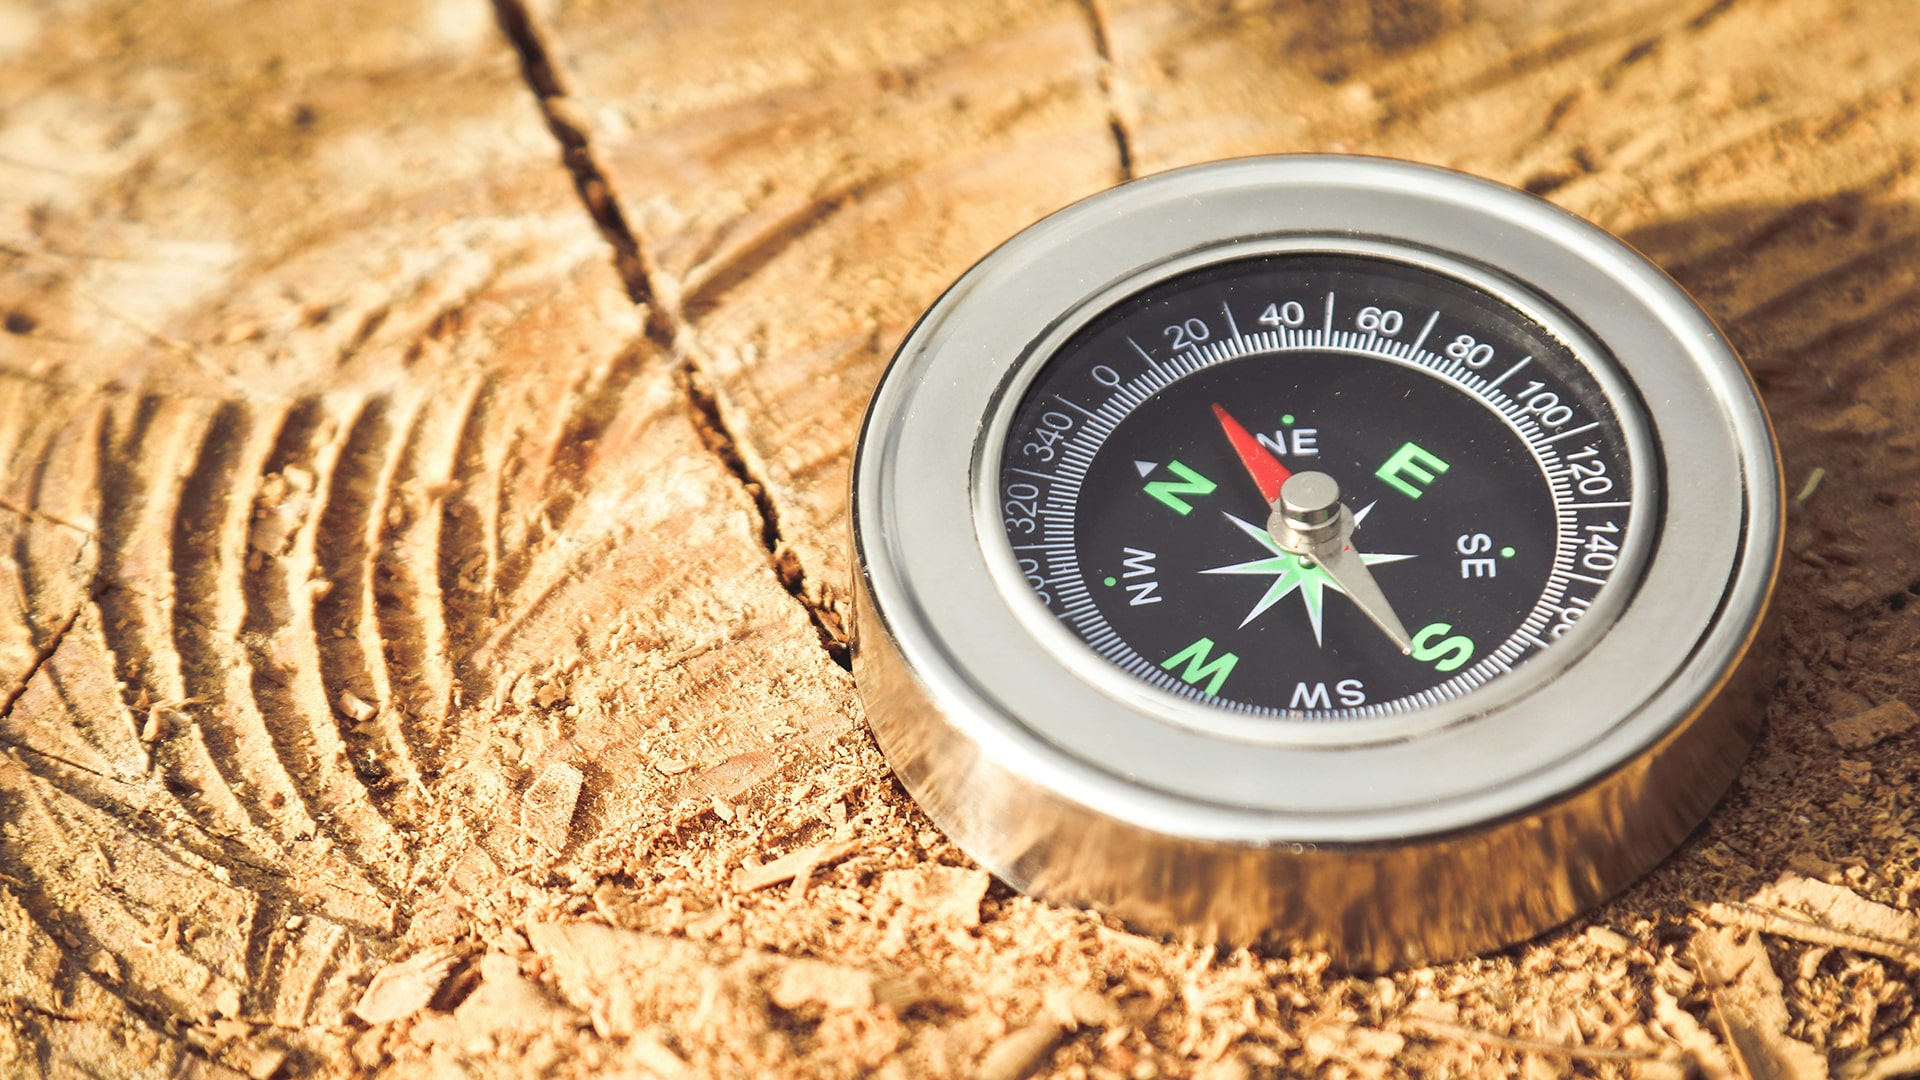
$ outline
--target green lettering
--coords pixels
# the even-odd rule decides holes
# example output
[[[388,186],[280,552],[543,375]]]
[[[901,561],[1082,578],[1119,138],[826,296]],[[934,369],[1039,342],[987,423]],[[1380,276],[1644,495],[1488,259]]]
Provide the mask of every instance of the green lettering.
[[[1450,468],[1449,464],[1416,444],[1409,441],[1396,450],[1376,472],[1377,476],[1409,497],[1418,498],[1423,494],[1423,488],[1415,485],[1428,485]]]
[[[1144,488],[1145,492],[1183,516],[1191,512],[1192,506],[1179,496],[1204,496],[1214,491],[1217,484],[1176,460],[1168,463],[1167,468],[1183,479],[1178,481],[1166,480],[1147,483]]]
[[[1210,638],[1203,637],[1161,663],[1162,668],[1170,671],[1184,663],[1186,668],[1178,675],[1187,684],[1195,684],[1204,679],[1209,680],[1203,692],[1209,697],[1215,696],[1236,665],[1238,658],[1236,654],[1224,652],[1216,659],[1211,658],[1213,643]]]
[[[1423,628],[1412,637],[1410,655],[1417,661],[1434,663],[1435,669],[1443,673],[1452,672],[1466,663],[1475,651],[1474,641],[1463,635],[1446,636],[1453,629],[1449,623],[1437,622]]]

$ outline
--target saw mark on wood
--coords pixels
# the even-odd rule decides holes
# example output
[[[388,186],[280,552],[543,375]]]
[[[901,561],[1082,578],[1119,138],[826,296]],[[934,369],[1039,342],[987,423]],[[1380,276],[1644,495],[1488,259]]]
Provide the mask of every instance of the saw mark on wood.
[[[543,564],[540,558],[560,532],[579,502],[599,440],[621,411],[631,385],[644,369],[644,358],[636,345],[575,380],[566,395],[564,409],[538,440],[516,440],[509,454],[525,464],[514,494],[525,500],[526,505],[511,506],[511,495],[499,500],[498,518],[511,520],[519,526],[510,550],[501,553],[492,596],[515,596],[516,608],[503,619],[479,616],[469,620],[489,626],[484,642],[464,643],[461,653],[463,686],[482,697],[492,692],[491,650],[512,636],[520,621],[529,616],[564,579],[548,577],[532,580]],[[571,578],[584,567],[569,564],[563,578]]]
[[[496,385],[477,389],[457,437],[454,470],[458,480],[441,506],[443,549],[439,570],[439,584],[443,607],[442,617],[451,639],[462,643],[464,652],[453,659],[463,686],[471,665],[466,663],[475,642],[482,640],[498,614],[499,580],[503,551],[500,524],[505,505],[507,463],[513,458],[516,440],[508,434],[511,409],[498,400],[502,395]]]
[[[376,615],[385,567],[378,566],[379,544],[404,430],[393,422],[394,403],[381,395],[368,401],[352,424],[341,457],[327,484],[328,498],[320,516],[315,551],[325,590],[314,600],[314,629],[325,699],[340,716],[340,727],[352,764],[373,796],[391,802],[396,784],[404,791],[420,783],[413,750],[401,736],[396,715],[404,706],[394,700],[388,682],[381,628]],[[344,714],[349,699],[372,703],[378,712],[369,719]]]
[[[158,413],[167,407],[162,398],[144,394],[131,403],[131,417],[115,417],[128,403],[119,401],[109,413],[109,422],[98,427],[93,481],[101,495],[101,545],[92,596],[100,612],[100,628],[125,705],[131,711],[138,699],[147,695],[146,678],[153,661],[145,615],[132,593],[106,587],[109,583],[138,580],[138,569],[127,565],[138,553],[134,550],[143,509],[154,493],[141,469],[156,455],[169,465],[177,452],[193,453],[193,442],[181,447],[162,423],[159,439],[148,438]],[[124,431],[116,431],[116,419],[123,419]]]
[[[428,393],[405,423],[406,436],[378,488],[380,510],[374,521],[375,576],[372,593],[378,640],[383,648],[390,698],[381,704],[394,731],[417,754],[420,772],[437,775],[450,738],[447,728],[454,685],[453,665],[464,644],[451,640],[446,613],[448,601],[442,589],[444,502],[466,479],[459,473],[459,442],[486,384],[480,379]]]
[[[839,184],[814,194],[803,203],[768,226],[743,247],[730,251],[719,265],[699,264],[689,270],[677,319],[683,334],[720,304],[729,292],[754,278],[779,255],[829,223],[841,211],[869,196],[872,192],[897,178],[891,172]]]
[[[251,484],[263,471],[288,414],[283,408],[258,417],[238,403],[227,403],[214,414],[198,460],[183,485],[174,523],[172,644],[180,659],[184,692],[180,710],[218,768],[232,801],[244,810],[249,823],[283,853],[296,835],[313,835],[318,829],[300,789],[273,748],[271,737],[251,693],[252,661],[239,641],[246,616],[244,599],[235,585],[243,579],[252,524]]]
[[[0,839],[8,864],[26,879],[14,898],[50,942],[59,941],[67,961],[82,978],[94,978],[86,959],[107,952],[133,963],[114,994],[126,1008],[161,1030],[174,1030],[203,1011],[195,1005],[222,974],[222,940],[173,940],[171,948],[144,950],[156,923],[164,921],[161,945],[176,934],[197,901],[226,909],[220,901],[238,894],[223,886],[207,886],[191,874],[196,858],[180,859],[175,851],[153,852],[151,840],[124,830],[125,807],[102,806],[20,766],[0,764],[0,786],[16,805],[31,806],[35,816],[16,816]],[[135,897],[122,885],[123,874],[150,874],[158,867],[178,878]],[[73,905],[76,890],[86,898],[85,906]],[[215,919],[231,910],[215,910]]]
[[[4,747],[27,774],[52,791],[116,822],[137,815],[164,821],[169,829],[176,826],[187,833],[173,832],[166,852],[171,859],[237,869],[262,879],[290,881],[292,874],[258,860],[242,836],[222,833],[174,805],[152,802],[153,785],[143,779],[111,775],[62,755],[24,743],[0,740],[0,747]],[[112,786],[101,790],[90,789],[75,780],[76,776]],[[196,843],[192,837],[203,837],[207,843]]]
[[[238,802],[226,778],[205,755],[194,752],[195,740],[169,738],[186,718],[176,710],[187,703],[186,659],[177,647],[177,627],[194,613],[183,610],[176,572],[182,503],[212,439],[219,437],[222,410],[204,401],[141,397],[139,421],[124,440],[102,439],[97,471],[102,501],[102,550],[94,594],[100,615],[100,633],[121,689],[118,711],[125,736],[113,739],[117,752],[101,747],[112,759],[137,756],[184,817],[212,836],[244,830],[248,821],[234,812]],[[84,716],[101,712],[99,705],[80,705],[69,715]]]
[[[125,787],[134,785],[134,781],[104,772],[50,751],[26,743],[0,739],[0,746],[15,755],[24,754],[32,758],[50,762],[101,781]],[[46,774],[27,766],[30,773],[52,782]]]
[[[309,582],[313,564],[312,540],[318,514],[312,500],[336,467],[339,441],[332,432],[338,423],[321,401],[309,399],[295,406],[281,432],[252,501],[254,526],[240,585],[247,604],[244,641],[252,667],[252,692],[275,752],[300,789],[322,831],[309,839],[344,840],[345,856],[359,874],[388,895],[405,880],[404,845],[377,810],[359,776],[350,767],[333,706],[325,700],[314,643]]]

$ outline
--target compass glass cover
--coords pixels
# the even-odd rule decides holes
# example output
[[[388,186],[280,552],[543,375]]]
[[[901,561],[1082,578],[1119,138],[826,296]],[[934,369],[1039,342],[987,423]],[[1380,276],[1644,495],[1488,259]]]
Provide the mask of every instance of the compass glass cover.
[[[1589,367],[1605,360],[1579,354],[1544,325],[1485,287],[1416,263],[1347,252],[1293,252],[1222,263],[1159,281],[1097,313],[1051,354],[1021,396],[998,456],[999,522],[1025,590],[1111,668],[1189,701],[1236,712],[1299,719],[1385,716],[1453,700],[1497,681],[1556,648],[1618,575],[1631,571],[1634,475],[1618,412]],[[1330,479],[1343,508],[1344,574],[1304,553],[1270,517],[1281,484],[1304,473],[1324,491]]]

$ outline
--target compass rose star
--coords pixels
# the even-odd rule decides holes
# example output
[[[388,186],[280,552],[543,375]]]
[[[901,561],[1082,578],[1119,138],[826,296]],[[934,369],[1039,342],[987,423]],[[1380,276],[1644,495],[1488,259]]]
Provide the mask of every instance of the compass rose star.
[[[1317,644],[1322,643],[1322,621],[1325,589],[1345,593],[1321,568],[1310,560],[1282,548],[1265,529],[1226,512],[1225,517],[1243,532],[1257,541],[1269,554],[1266,558],[1200,571],[1209,574],[1272,576],[1273,580],[1266,592],[1240,624],[1243,628],[1286,596],[1296,591],[1302,596]],[[1413,555],[1359,553],[1363,563],[1369,566],[1411,559]]]

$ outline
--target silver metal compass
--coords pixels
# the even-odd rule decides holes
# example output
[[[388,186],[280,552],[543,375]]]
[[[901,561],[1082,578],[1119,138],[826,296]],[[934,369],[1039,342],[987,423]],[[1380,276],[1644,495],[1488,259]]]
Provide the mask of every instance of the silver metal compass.
[[[1530,195],[1458,173],[1379,158],[1288,156],[1227,161],[1169,172],[1088,198],[1026,229],[967,272],[912,330],[874,394],[853,471],[853,533],[858,567],[855,672],[876,736],[906,787],[959,845],[1016,889],[1108,912],[1142,929],[1202,939],[1331,950],[1345,965],[1376,969],[1451,957],[1531,937],[1606,898],[1669,853],[1724,792],[1760,729],[1758,651],[1783,528],[1779,469],[1765,410],[1727,341],[1675,283],[1614,237]]]

